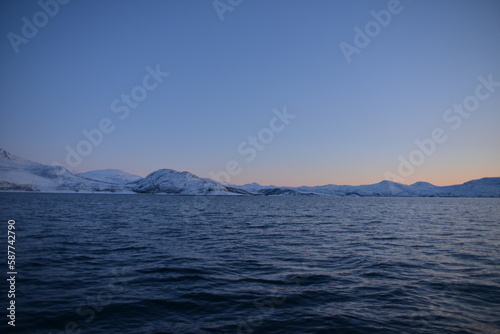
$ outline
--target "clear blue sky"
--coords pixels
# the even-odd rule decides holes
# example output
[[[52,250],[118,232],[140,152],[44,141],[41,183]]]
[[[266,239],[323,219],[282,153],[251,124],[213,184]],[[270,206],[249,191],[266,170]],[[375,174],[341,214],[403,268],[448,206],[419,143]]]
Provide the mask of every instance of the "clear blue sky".
[[[115,127],[74,169],[80,172],[96,169],[117,168],[143,176],[159,168],[187,170],[203,177],[225,169],[228,161],[237,160],[242,170],[229,181],[238,184],[253,182],[281,185],[362,184],[379,182],[387,171],[397,172],[400,156],[407,158],[417,147],[414,140],[429,138],[434,128],[446,130],[447,142],[438,143],[434,152],[403,181],[409,184],[422,179],[439,185],[458,183],[485,176],[500,176],[500,86],[455,130],[442,118],[446,110],[475,92],[480,75],[500,81],[500,2],[495,0],[461,1],[401,0],[396,14],[348,64],[339,45],[343,42],[354,45],[355,27],[361,28],[374,19],[369,12],[387,10],[389,1],[244,0],[220,19],[211,1],[119,1],[75,0],[60,6],[59,12],[15,51],[7,34],[12,33],[22,36],[23,18],[43,20],[43,15],[35,15],[42,9],[36,1],[0,1],[0,78],[0,146],[17,155],[50,165],[54,160],[66,165],[67,146],[74,148],[85,138],[81,131],[97,128],[101,119],[109,118]],[[154,69],[158,63],[161,71],[171,73],[123,120],[111,108],[111,103],[142,83],[148,66]],[[284,106],[296,117],[248,163],[248,155],[238,154],[238,146],[267,127],[274,116],[272,109],[282,110]]]

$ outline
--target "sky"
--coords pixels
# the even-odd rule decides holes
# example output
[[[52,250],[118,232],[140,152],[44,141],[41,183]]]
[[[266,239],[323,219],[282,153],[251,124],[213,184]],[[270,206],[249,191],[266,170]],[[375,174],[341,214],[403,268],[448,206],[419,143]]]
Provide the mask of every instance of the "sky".
[[[0,0],[0,146],[15,155],[45,164],[60,164],[79,172],[99,169],[116,168],[142,176],[165,167],[234,184],[257,183],[289,186],[335,184],[372,184],[388,179],[408,184],[423,180],[438,185],[456,184],[483,177],[500,176],[500,2],[493,0],[426,0],[355,1],[303,0],[200,0],[140,1],[56,0],[26,1]]]

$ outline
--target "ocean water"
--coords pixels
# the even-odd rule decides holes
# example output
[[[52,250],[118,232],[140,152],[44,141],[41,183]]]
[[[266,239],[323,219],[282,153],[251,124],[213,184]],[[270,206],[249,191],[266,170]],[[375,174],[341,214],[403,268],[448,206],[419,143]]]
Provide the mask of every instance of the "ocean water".
[[[0,197],[0,210],[2,218],[1,248],[6,248],[6,223],[9,218],[16,220],[16,328],[7,327],[6,279],[2,279],[2,333],[340,333],[500,333],[500,199],[428,198],[359,198],[251,197],[225,196],[216,197],[137,195],[2,193]],[[6,251],[2,250],[2,278],[7,274]]]

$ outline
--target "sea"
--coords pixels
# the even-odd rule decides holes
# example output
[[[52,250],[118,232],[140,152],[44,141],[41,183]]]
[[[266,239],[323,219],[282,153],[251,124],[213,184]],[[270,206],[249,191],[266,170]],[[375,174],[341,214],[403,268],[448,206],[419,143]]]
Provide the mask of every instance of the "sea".
[[[2,277],[0,331],[4,333],[93,333],[246,333],[500,333],[500,199],[456,198],[347,198],[323,197],[173,196],[142,194],[76,194],[0,193],[1,232],[0,236]],[[15,226],[15,299],[7,296],[11,288],[7,254],[8,220]],[[9,325],[8,308],[11,300],[15,300],[15,326]]]

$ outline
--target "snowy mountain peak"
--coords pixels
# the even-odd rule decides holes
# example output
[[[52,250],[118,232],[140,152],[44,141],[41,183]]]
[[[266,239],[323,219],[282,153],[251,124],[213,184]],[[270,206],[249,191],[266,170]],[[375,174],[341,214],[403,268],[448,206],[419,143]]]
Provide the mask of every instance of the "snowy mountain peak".
[[[435,187],[435,185],[431,184],[432,183],[421,181],[419,181],[409,186],[422,187]]]
[[[23,159],[11,154],[4,150],[0,150],[0,190],[7,191],[33,191],[56,192],[130,192],[132,191],[120,185],[115,185],[88,179],[69,170],[62,166],[49,166]]]
[[[23,159],[12,154],[5,150],[0,148],[0,166],[7,167],[12,167],[18,165],[26,165],[24,166],[33,165],[40,165],[40,164],[27,160]]]
[[[388,180],[384,180],[380,182],[377,184],[382,185],[387,185],[385,186],[394,185],[399,185],[399,183],[392,181]]]
[[[5,150],[0,148],[0,156],[5,159],[10,160],[12,160],[12,158],[9,152],[5,151]]]
[[[180,172],[170,169],[161,169],[151,173],[146,177],[131,184],[130,185],[134,191],[142,193],[153,193],[176,194],[183,195],[229,195],[236,194],[241,192],[225,186],[212,180],[199,178],[199,177],[189,172]]]
[[[157,179],[164,178],[176,178],[174,177],[187,179],[192,178],[198,178],[197,176],[191,173],[186,171],[182,171],[182,172],[171,169],[160,169],[153,172],[146,176],[146,178],[153,178]]]

